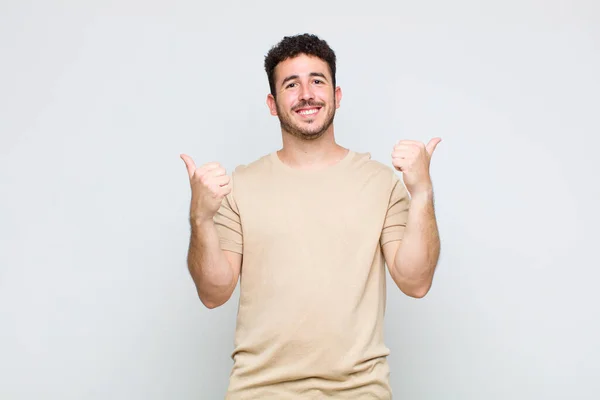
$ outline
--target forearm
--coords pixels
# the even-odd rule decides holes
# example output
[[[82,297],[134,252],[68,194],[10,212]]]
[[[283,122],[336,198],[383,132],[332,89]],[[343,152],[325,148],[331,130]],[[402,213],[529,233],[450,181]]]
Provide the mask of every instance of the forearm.
[[[440,251],[440,240],[434,211],[433,190],[422,194],[418,194],[412,197],[403,239],[394,259],[394,268],[396,281],[405,291],[415,297],[423,297],[428,291],[431,286]]]
[[[231,294],[234,277],[233,271],[220,247],[218,235],[213,221],[199,222],[191,220],[191,235],[187,261],[189,270],[196,287],[199,296],[201,300],[207,307],[211,307],[219,305],[225,302]]]

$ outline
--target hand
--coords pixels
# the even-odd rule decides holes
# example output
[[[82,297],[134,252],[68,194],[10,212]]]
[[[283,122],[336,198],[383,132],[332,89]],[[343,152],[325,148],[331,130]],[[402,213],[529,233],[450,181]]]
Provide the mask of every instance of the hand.
[[[392,163],[395,169],[403,173],[403,179],[408,191],[412,196],[423,193],[430,193],[432,190],[432,184],[429,171],[431,157],[437,145],[441,140],[441,138],[432,138],[427,145],[420,142],[409,140],[400,140],[394,147],[392,154]]]
[[[204,222],[212,219],[220,207],[224,197],[231,192],[230,178],[223,167],[219,163],[215,162],[205,164],[197,168],[192,158],[182,153],[181,157],[187,167],[192,193],[191,199],[190,214],[191,221]]]

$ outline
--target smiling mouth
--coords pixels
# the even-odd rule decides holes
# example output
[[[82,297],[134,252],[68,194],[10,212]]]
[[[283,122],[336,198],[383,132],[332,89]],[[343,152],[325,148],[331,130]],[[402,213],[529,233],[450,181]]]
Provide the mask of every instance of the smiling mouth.
[[[311,108],[304,108],[297,111],[295,112],[298,114],[305,117],[309,116],[313,116],[317,114],[321,108],[322,107],[313,107]]]

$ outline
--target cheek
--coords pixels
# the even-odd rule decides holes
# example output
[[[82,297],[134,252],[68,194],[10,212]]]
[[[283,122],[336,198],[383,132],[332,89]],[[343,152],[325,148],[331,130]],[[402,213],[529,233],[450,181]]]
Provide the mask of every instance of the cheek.
[[[318,98],[323,99],[321,100],[327,103],[332,103],[332,105],[335,101],[335,97],[334,93],[329,91],[330,90],[324,90],[320,92]]]
[[[295,97],[291,95],[284,95],[286,96],[282,96],[279,102],[279,106],[281,110],[284,110],[289,112],[291,108],[295,105]]]
[[[287,110],[286,101],[283,96],[279,95],[278,95],[273,105],[274,110],[278,112],[279,113],[285,112]]]

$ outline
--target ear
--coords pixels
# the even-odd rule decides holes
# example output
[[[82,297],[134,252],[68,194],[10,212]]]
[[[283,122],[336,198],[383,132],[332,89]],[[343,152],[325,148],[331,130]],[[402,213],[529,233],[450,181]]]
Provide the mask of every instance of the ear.
[[[340,86],[336,87],[334,94],[335,98],[335,107],[337,110],[340,106],[340,104],[342,97],[342,91],[340,87],[338,87]]]
[[[277,112],[276,101],[273,95],[269,93],[267,96],[266,103],[270,110],[270,114],[273,116],[277,116],[278,115]]]

